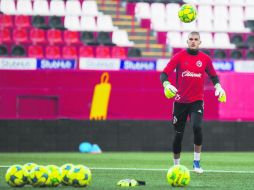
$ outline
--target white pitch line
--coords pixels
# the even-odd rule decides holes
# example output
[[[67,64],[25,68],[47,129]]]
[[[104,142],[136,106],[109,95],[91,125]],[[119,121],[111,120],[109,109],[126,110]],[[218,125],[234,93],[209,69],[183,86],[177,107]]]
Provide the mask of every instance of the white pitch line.
[[[89,168],[92,170],[117,170],[134,171],[167,171],[168,169],[149,168],[104,168],[94,167]],[[238,171],[222,170],[204,170],[205,173],[237,173],[250,174],[254,174],[254,171]],[[0,167],[1,168],[7,168],[11,166],[3,165],[1,166]],[[189,170],[192,172],[193,172],[193,170]]]

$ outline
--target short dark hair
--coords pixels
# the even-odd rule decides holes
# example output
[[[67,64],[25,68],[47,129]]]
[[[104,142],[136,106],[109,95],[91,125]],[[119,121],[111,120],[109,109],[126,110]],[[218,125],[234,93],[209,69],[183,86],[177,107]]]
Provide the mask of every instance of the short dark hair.
[[[198,35],[200,39],[200,35],[199,32],[195,31],[191,31],[193,32],[190,32],[188,36],[191,35]]]

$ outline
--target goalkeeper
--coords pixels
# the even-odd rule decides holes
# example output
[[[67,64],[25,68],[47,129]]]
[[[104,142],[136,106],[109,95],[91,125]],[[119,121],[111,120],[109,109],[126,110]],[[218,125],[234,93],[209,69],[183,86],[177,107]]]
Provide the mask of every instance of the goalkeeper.
[[[173,142],[173,155],[174,165],[180,165],[180,160],[181,146],[186,122],[189,115],[190,118],[190,124],[193,130],[194,136],[194,155],[193,168],[196,173],[203,173],[203,170],[200,165],[200,157],[202,145],[202,128],[201,128],[204,112],[204,105],[203,101],[204,93],[204,84],[205,74],[206,72],[214,84],[215,90],[215,96],[218,96],[218,102],[226,102],[226,94],[221,85],[215,70],[213,66],[211,58],[207,55],[199,50],[199,46],[201,43],[199,32],[192,31],[188,36],[187,42],[188,48],[179,52],[174,56],[172,58],[164,69],[160,76],[160,79],[163,85],[166,98],[174,98],[173,113],[173,123],[175,131],[175,136]],[[174,72],[176,69],[176,86],[173,86],[168,80],[168,75]]]

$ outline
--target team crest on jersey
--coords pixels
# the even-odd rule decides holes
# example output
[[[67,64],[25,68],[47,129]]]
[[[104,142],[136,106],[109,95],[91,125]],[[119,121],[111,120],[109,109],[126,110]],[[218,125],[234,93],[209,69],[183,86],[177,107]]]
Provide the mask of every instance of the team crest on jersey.
[[[197,66],[200,67],[202,66],[202,63],[199,59],[196,63]]]

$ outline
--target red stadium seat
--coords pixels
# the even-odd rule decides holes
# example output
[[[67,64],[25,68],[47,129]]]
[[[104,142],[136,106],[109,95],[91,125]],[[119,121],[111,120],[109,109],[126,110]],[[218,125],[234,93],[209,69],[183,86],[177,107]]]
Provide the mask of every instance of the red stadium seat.
[[[27,29],[23,28],[15,28],[13,31],[13,39],[15,42],[16,43],[26,43],[28,42],[28,38]]]
[[[110,58],[111,57],[110,52],[110,48],[106,46],[97,46],[96,51],[96,57],[99,58]]]
[[[58,46],[52,45],[50,45],[46,47],[46,58],[56,59],[61,58],[61,56],[60,47]]]
[[[113,47],[112,48],[112,58],[126,58],[126,51],[124,47],[121,47],[115,46]]]
[[[1,30],[0,28],[0,43],[8,43],[12,42],[11,33],[10,34],[10,29],[6,28],[2,28]]]
[[[40,43],[38,44],[44,43],[46,42],[45,35],[45,31],[42,29],[35,28],[31,28],[30,33],[30,37],[31,41],[35,44],[36,44]]]
[[[30,45],[28,48],[28,55],[29,57],[40,58],[44,58],[44,54],[42,46],[38,45]]]
[[[63,58],[70,59],[76,59],[78,56],[77,52],[77,48],[74,46],[65,46],[63,47],[63,51],[62,55],[63,53]]]
[[[47,34],[48,40],[50,44],[59,44],[63,43],[62,37],[62,33],[61,30],[51,29],[49,30],[48,30]]]
[[[82,57],[88,57],[93,58],[94,56],[94,50],[92,46],[81,46],[79,49],[79,56]]]
[[[25,15],[16,15],[15,18],[15,26],[18,27],[22,28],[26,28],[31,26],[30,24],[30,20],[29,16]]]
[[[68,44],[78,44],[79,42],[79,33],[75,31],[73,31],[65,30],[64,33],[64,41]]]
[[[13,27],[13,19],[11,15],[1,14],[0,15],[0,27],[3,28],[9,28]]]

